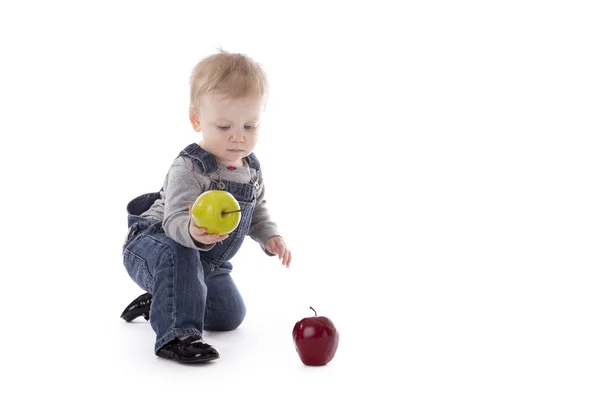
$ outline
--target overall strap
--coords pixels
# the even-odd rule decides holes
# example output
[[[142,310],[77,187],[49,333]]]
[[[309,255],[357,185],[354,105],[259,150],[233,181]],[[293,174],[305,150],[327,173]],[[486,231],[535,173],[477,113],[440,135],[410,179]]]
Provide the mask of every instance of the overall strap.
[[[218,165],[216,159],[211,153],[207,152],[203,149],[196,143],[192,143],[179,153],[182,156],[186,156],[192,159],[200,168],[203,173],[208,173],[216,171],[218,169]]]
[[[192,143],[179,153],[182,156],[186,156],[192,159],[200,168],[203,173],[208,173],[216,171],[218,168],[218,164],[215,157],[210,153],[201,148],[197,143]],[[250,167],[258,171],[260,170],[260,164],[255,154],[251,153],[246,158]]]
[[[252,153],[247,156],[247,160],[250,167],[258,171],[260,171],[260,164],[258,160],[258,159],[254,153]]]

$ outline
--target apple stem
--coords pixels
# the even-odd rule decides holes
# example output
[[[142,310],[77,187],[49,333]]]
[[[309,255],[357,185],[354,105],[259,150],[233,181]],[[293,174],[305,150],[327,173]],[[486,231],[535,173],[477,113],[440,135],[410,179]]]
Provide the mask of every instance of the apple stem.
[[[222,212],[223,215],[232,213],[237,212],[241,212],[241,209],[239,210]]]
[[[317,313],[315,309],[311,306],[310,305],[310,309],[312,309],[315,314],[316,317],[317,315]]]

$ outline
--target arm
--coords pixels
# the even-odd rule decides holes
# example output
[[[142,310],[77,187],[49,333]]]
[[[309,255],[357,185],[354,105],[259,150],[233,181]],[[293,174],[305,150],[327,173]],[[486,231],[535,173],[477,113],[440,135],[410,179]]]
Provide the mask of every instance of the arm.
[[[189,205],[194,203],[199,195],[210,187],[210,180],[202,175],[192,172],[192,161],[179,157],[174,162],[169,171],[164,187],[165,204],[164,209],[163,228],[167,236],[186,247],[204,251],[211,250],[215,243],[209,245],[203,244],[194,240],[191,236],[189,230],[190,219],[189,212]]]
[[[277,226],[271,219],[267,206],[267,202],[265,196],[265,189],[262,174],[259,174],[258,185],[259,183],[257,202],[253,214],[250,229],[248,235],[254,240],[258,242],[265,253],[270,256],[274,256],[275,255],[266,250],[266,244],[269,238],[276,236],[280,236]]]

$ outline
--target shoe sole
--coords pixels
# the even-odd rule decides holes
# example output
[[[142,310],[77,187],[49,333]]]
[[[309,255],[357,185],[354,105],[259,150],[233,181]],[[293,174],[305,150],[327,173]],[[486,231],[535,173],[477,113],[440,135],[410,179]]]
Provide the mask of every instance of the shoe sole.
[[[172,360],[181,363],[186,364],[190,364],[203,363],[216,360],[220,358],[220,356],[219,355],[215,356],[198,358],[187,360],[174,358],[171,353],[167,352],[159,351],[157,354],[159,357]]]

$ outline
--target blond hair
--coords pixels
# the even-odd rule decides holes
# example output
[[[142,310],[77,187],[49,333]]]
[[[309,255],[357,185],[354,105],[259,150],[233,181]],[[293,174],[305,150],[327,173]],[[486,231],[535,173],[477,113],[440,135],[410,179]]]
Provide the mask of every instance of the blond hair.
[[[219,53],[203,58],[194,68],[190,77],[190,108],[197,110],[202,97],[213,92],[219,92],[230,98],[235,99],[248,96],[264,97],[268,92],[268,83],[266,74],[260,65],[249,57],[243,54],[228,52],[220,49]]]

